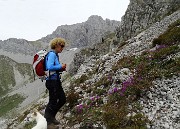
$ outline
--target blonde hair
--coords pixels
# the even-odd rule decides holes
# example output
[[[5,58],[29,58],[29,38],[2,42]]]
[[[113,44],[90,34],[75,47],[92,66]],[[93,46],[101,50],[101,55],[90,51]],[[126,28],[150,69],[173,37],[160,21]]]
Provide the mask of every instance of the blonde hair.
[[[66,42],[65,39],[61,38],[55,38],[50,41],[50,45],[51,49],[55,49],[56,45],[61,45],[65,46]]]

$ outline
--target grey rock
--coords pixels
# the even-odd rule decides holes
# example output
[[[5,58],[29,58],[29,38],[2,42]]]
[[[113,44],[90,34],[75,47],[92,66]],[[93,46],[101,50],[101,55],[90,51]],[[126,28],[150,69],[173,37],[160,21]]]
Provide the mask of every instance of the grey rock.
[[[164,126],[165,129],[169,129],[169,124],[167,123],[165,123]]]
[[[124,41],[132,37],[133,37],[149,27],[154,23],[159,21],[163,19],[164,17],[169,15],[170,14],[174,11],[179,9],[179,0],[171,0],[170,2],[166,2],[161,0],[155,0],[157,1],[151,0],[130,0],[130,3],[127,10],[126,11],[125,15],[122,18],[121,24],[117,29],[117,35],[120,40],[120,41]],[[154,30],[156,29],[155,27]],[[141,37],[140,39],[142,39]]]
[[[141,101],[143,101],[143,110],[142,110],[150,120],[154,120],[152,122],[152,126],[157,126],[154,128],[161,128],[170,129],[168,128],[178,129],[178,121],[176,121],[176,118],[179,116],[180,102],[178,99],[178,94],[176,94],[176,90],[175,89],[179,86],[174,83],[175,80],[180,81],[180,77],[172,77],[174,78],[164,79],[158,80],[153,82],[155,85],[154,92],[151,90],[148,94],[147,96],[151,96],[152,92],[154,93],[151,99],[148,99],[144,97],[144,101],[142,98]],[[159,94],[155,91],[159,91],[160,89],[161,93]],[[167,93],[162,91],[168,91]],[[156,94],[156,98],[155,96],[154,94]],[[147,113],[147,109],[149,109],[148,111]],[[168,82],[170,83],[165,83]],[[144,103],[147,102],[149,103]],[[173,84],[173,88],[172,86]]]
[[[46,44],[50,42],[50,40],[51,40],[56,37],[61,37],[66,39],[71,47],[82,47],[89,46],[93,44],[101,42],[103,37],[107,34],[107,29],[109,34],[109,32],[113,32],[115,31],[115,27],[116,27],[121,23],[118,21],[106,19],[104,21],[103,18],[99,16],[95,15],[91,15],[86,22],[74,24],[75,25],[64,25],[57,27],[57,29],[51,34],[38,40],[39,41]]]
[[[168,98],[169,100],[173,100],[173,98],[172,94],[168,94]]]

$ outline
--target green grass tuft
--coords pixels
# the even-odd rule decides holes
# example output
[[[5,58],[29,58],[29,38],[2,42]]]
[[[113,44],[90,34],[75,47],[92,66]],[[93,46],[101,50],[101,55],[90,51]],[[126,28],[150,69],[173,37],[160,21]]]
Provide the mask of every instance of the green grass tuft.
[[[180,20],[178,20],[172,24],[168,27],[168,30],[157,38],[156,37],[153,41],[153,47],[157,45],[155,44],[162,45],[171,45],[175,44],[180,41]]]

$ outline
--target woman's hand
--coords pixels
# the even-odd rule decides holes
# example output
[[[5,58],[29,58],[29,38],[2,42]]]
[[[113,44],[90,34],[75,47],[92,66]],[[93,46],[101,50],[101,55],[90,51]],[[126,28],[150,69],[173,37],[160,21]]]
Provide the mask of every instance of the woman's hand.
[[[66,71],[66,64],[62,64],[62,71]]]

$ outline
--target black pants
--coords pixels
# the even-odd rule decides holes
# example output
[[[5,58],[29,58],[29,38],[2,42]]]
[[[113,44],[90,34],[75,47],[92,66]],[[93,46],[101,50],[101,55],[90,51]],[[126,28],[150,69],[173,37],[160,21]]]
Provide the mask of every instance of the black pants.
[[[49,91],[49,103],[48,103],[46,108],[45,111],[45,117],[47,121],[47,122],[51,122],[52,119],[54,119],[57,113],[62,106],[66,103],[66,99],[64,91],[62,87],[61,81],[59,80],[47,80],[46,83],[46,87]]]

